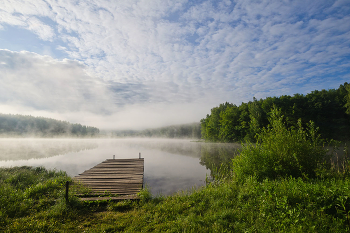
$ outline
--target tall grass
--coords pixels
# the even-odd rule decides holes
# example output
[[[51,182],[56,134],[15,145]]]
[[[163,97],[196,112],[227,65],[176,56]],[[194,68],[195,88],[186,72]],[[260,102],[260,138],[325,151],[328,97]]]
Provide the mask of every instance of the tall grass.
[[[33,213],[33,211],[39,211],[46,208],[52,204],[55,200],[57,198],[61,196],[61,188],[63,184],[68,178],[63,172],[47,171],[46,169],[39,167],[35,168],[25,167],[18,167],[14,168],[1,169],[0,177],[1,188],[0,191],[0,202],[1,204],[0,209],[2,217],[21,217]]]
[[[111,202],[89,202],[77,204],[65,203],[64,198],[60,198],[54,203],[45,207],[33,206],[30,212],[25,214],[1,217],[0,232],[7,232],[159,232],[311,232],[345,232],[350,230],[349,223],[350,200],[349,196],[350,182],[349,178],[342,179],[314,180],[304,180],[300,178],[282,178],[278,180],[270,180],[266,179],[260,182],[256,178],[252,177],[245,180],[244,185],[237,182],[222,182],[218,185],[212,184],[190,193],[179,193],[174,196],[150,198],[149,193],[142,193],[140,202],[124,201],[115,203]],[[52,194],[65,188],[63,187],[48,191]],[[40,199],[46,199],[42,195]]]
[[[323,141],[317,133],[317,129],[311,121],[304,129],[299,119],[297,127],[288,128],[284,122],[283,116],[280,110],[274,108],[271,112],[269,128],[263,128],[260,133],[256,135],[258,142],[254,145],[250,143],[244,145],[239,155],[233,161],[233,170],[235,178],[242,181],[251,176],[255,176],[260,181],[267,179],[273,179],[286,177],[290,177],[316,178],[318,171],[328,169],[330,156],[328,152],[323,146]]]

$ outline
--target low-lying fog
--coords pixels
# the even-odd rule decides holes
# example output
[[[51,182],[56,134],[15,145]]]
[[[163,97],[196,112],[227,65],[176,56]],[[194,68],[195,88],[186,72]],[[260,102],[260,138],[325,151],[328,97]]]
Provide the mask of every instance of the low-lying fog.
[[[75,176],[107,159],[116,158],[138,158],[140,152],[145,161],[145,169],[144,178],[146,186],[150,188],[153,195],[161,194],[168,195],[181,190],[188,190],[193,187],[197,187],[205,185],[205,178],[210,176],[210,170],[218,166],[224,161],[230,159],[234,156],[236,149],[241,146],[238,144],[220,144],[197,142],[180,139],[141,139],[130,138],[126,139],[0,139],[0,167],[25,166],[42,166],[50,169],[54,169],[66,171],[68,175]]]

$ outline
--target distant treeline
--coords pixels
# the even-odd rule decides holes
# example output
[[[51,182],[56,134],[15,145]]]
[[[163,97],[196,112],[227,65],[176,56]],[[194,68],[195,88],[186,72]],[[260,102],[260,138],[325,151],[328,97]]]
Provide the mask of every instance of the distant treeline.
[[[350,84],[345,83],[337,89],[322,90],[320,91],[316,90],[306,95],[300,94],[294,94],[293,96],[285,95],[278,97],[270,97],[258,100],[254,98],[250,102],[242,104],[238,106],[227,102],[211,109],[211,113],[201,120],[201,128],[202,138],[209,141],[219,142],[226,142],[243,141],[247,140],[254,141],[254,136],[259,130],[268,125],[268,117],[271,110],[274,106],[281,109],[284,116],[287,118],[286,123],[290,126],[296,126],[298,119],[301,119],[303,124],[313,121],[318,128],[319,126],[319,132],[323,138],[342,140],[349,140],[350,136]]]
[[[94,127],[86,126],[79,124],[72,124],[68,122],[56,120],[48,118],[18,115],[6,114],[0,114],[0,136],[22,136],[45,137],[85,137],[89,137],[94,136],[99,134],[99,129]]]
[[[151,129],[147,129],[139,131],[128,130],[122,131],[114,131],[110,133],[112,137],[157,137],[162,138],[160,137],[171,138],[189,138],[200,139],[201,137],[201,128],[200,123],[191,123],[189,124],[175,125],[157,128]]]

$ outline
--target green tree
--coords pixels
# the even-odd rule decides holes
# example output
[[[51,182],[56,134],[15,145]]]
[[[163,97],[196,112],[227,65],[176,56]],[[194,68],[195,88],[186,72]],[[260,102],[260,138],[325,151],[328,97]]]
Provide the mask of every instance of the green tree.
[[[232,142],[240,140],[240,130],[239,125],[240,113],[238,108],[236,105],[232,105],[227,107],[226,110],[220,113],[220,121],[221,129],[220,127],[219,137],[220,141],[227,142]]]
[[[346,109],[346,113],[350,115],[350,85],[347,83],[345,83],[344,86],[346,88],[343,88],[347,91],[343,94],[345,94],[345,101],[346,101],[345,105]]]
[[[245,137],[245,139],[251,141],[255,141],[254,137],[260,130],[262,126],[262,122],[263,112],[260,106],[260,103],[255,99],[257,98],[253,97],[253,102],[249,102],[248,105],[249,115],[250,119],[249,128],[249,132]]]
[[[218,105],[220,106],[219,107],[215,107],[211,109],[211,113],[210,115],[208,114],[206,118],[201,120],[202,129],[204,132],[202,131],[202,135],[205,140],[216,141],[218,141],[220,137],[220,126],[221,128],[220,121],[220,113],[226,110],[226,108],[233,105],[227,102],[223,104]]]
[[[271,111],[270,124],[268,128],[264,128],[261,132],[257,134],[257,142],[254,146],[253,144],[244,145],[239,155],[233,159],[233,171],[237,180],[243,181],[250,176],[254,176],[261,181],[266,178],[273,179],[281,177],[299,177],[310,178],[316,176],[316,169],[327,159],[327,154],[321,145],[321,140],[314,125],[311,121],[308,128],[304,129],[299,119],[297,127],[288,128],[284,122],[284,117],[279,109],[275,108]]]

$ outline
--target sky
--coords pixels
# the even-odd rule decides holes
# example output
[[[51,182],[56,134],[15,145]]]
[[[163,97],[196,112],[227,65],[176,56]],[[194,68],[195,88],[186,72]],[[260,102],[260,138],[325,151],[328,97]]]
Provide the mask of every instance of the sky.
[[[63,0],[1,0],[0,9],[0,113],[42,116],[97,127],[101,129],[144,129],[184,123],[198,122],[210,113],[210,109],[226,102],[237,104],[271,96],[292,95],[296,93],[307,94],[314,90],[338,88],[341,83],[350,82],[350,0],[231,0]]]

